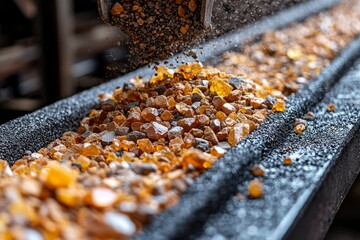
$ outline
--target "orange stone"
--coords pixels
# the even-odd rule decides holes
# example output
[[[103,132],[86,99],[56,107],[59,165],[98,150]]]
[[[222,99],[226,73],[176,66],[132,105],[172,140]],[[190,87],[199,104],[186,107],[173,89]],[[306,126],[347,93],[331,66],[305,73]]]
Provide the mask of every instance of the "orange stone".
[[[216,146],[212,147],[210,150],[210,154],[215,157],[218,158],[222,157],[226,152],[226,150],[220,147]]]
[[[43,169],[42,174],[41,176],[46,186],[50,188],[58,188],[63,187],[65,188],[76,182],[77,176],[76,172],[65,166],[53,161],[54,162],[49,162],[47,166]]]
[[[258,177],[264,177],[265,175],[265,168],[260,164],[256,164],[251,170],[253,176]]]
[[[294,127],[294,132],[297,134],[302,134],[306,129],[306,125],[304,124],[299,124]]]
[[[286,108],[285,101],[281,99],[276,99],[275,103],[274,104],[272,109],[274,110],[272,111],[279,112],[285,112]]]
[[[82,154],[87,157],[93,157],[98,156],[101,152],[101,151],[95,144],[85,143],[83,148],[82,150]]]
[[[283,164],[286,165],[291,165],[293,162],[291,158],[291,157],[288,156],[283,159]]]
[[[141,151],[148,153],[151,153],[155,151],[155,148],[153,144],[148,138],[143,138],[145,139],[141,139],[137,140],[137,144]]]
[[[334,104],[328,104],[327,107],[327,111],[332,112],[330,111],[335,111],[336,109],[336,105]]]
[[[232,86],[228,83],[221,79],[218,78],[211,81],[210,91],[213,92],[214,92],[219,96],[223,97],[227,97],[231,92],[233,90]]]
[[[196,168],[203,169],[207,169],[211,167],[214,161],[210,156],[198,150],[188,150],[182,157],[182,165],[185,170],[189,164],[190,166],[190,164]]]
[[[111,15],[113,16],[117,16],[121,14],[124,10],[123,6],[119,3],[117,2],[111,9]]]
[[[248,191],[249,197],[254,198],[258,198],[262,197],[263,193],[262,183],[260,181],[256,180],[251,180],[248,187]]]

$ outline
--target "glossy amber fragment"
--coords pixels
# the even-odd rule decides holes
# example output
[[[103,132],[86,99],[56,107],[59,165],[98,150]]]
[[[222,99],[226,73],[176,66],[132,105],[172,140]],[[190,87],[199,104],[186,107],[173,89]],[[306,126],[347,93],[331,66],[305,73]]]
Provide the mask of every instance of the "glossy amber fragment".
[[[259,164],[256,164],[256,165],[252,167],[251,171],[253,176],[258,177],[263,177],[265,176],[265,172],[266,170],[263,165]]]
[[[294,131],[296,134],[300,134],[304,132],[306,129],[306,125],[304,124],[299,124],[294,127]]]
[[[263,192],[262,183],[260,181],[256,180],[251,180],[248,187],[248,194],[250,198],[261,198],[263,196]]]
[[[327,111],[331,112],[336,110],[336,105],[334,104],[328,104],[327,107]]]
[[[45,185],[49,187],[49,188],[53,188],[68,187],[76,182],[77,174],[72,170],[66,166],[60,164],[55,162],[49,162],[47,166],[42,170],[42,173],[41,177],[43,180]]]
[[[230,94],[233,89],[231,85],[224,80],[223,79],[215,78],[211,83],[210,91],[213,92],[215,92],[218,96],[222,97],[226,97]]]
[[[285,103],[285,101],[281,99],[277,99],[274,104],[273,107],[273,111],[278,112],[285,112],[286,108]]]
[[[141,139],[137,140],[137,144],[140,150],[142,150],[142,151],[147,153],[151,153],[155,151],[154,145],[153,144],[149,139],[145,138],[146,139]]]
[[[291,157],[288,156],[283,159],[283,164],[286,165],[291,165],[293,162]]]

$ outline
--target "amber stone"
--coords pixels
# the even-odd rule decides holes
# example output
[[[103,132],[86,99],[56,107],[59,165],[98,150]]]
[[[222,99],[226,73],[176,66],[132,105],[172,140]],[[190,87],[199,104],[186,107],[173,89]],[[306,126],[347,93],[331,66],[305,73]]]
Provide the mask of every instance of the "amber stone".
[[[223,97],[223,98],[228,96],[231,92],[233,89],[231,85],[223,80],[218,78],[219,79],[215,79],[212,81],[211,82],[210,90],[211,92],[215,92],[218,96]]]
[[[196,119],[194,118],[183,118],[178,121],[179,126],[180,126],[186,131],[190,131],[191,129],[196,127],[197,126]]]
[[[286,165],[291,165],[293,162],[291,157],[288,156],[283,159],[283,164]]]
[[[151,122],[149,126],[146,130],[147,137],[151,139],[156,140],[166,137],[168,132],[168,128],[167,127],[156,122]]]
[[[161,119],[165,121],[171,121],[173,119],[173,115],[170,111],[166,110],[161,114]]]
[[[263,193],[263,189],[262,184],[260,181],[256,180],[251,180],[248,186],[248,191],[249,197],[254,198],[258,198],[262,197]]]
[[[228,115],[232,113],[236,112],[236,108],[231,104],[229,103],[225,103],[222,107],[221,109],[224,113]]]
[[[213,163],[213,159],[212,158],[201,151],[197,150],[188,150],[182,157],[182,164],[183,168],[187,168],[190,163],[193,167],[201,169],[207,169],[211,167]]]
[[[58,201],[67,206],[72,207],[76,207],[76,206],[81,204],[83,202],[81,202],[84,195],[83,192],[76,188],[60,188],[56,189],[56,197]]]
[[[306,125],[304,124],[299,124],[294,127],[294,132],[297,134],[302,134],[306,129]]]
[[[218,146],[213,146],[210,150],[210,154],[215,157],[218,158],[222,157],[226,152],[226,150]]]
[[[332,112],[330,111],[335,111],[336,109],[336,105],[334,104],[328,104],[327,107],[327,111]]]
[[[56,188],[67,187],[76,182],[77,175],[74,171],[67,167],[56,162],[49,162],[47,166],[43,169],[42,174],[42,178],[44,182],[44,184],[50,188]]]
[[[90,157],[99,155],[101,152],[101,151],[95,144],[85,143],[83,148],[82,149],[82,154],[87,157]]]
[[[154,145],[153,144],[149,139],[145,138],[143,139],[141,139],[137,140],[137,144],[141,151],[148,153],[151,153],[155,151]]]
[[[111,15],[113,16],[117,16],[121,14],[124,10],[123,6],[119,3],[117,3],[119,2],[115,3],[113,7],[111,9]]]
[[[159,114],[157,109],[155,108],[145,108],[141,113],[141,117],[145,120],[149,122],[157,120],[156,119],[156,118]]]
[[[228,138],[228,143],[232,146],[236,146],[243,138],[244,132],[242,127],[235,127],[230,130]]]
[[[276,99],[275,103],[274,104],[272,109],[274,110],[272,111],[279,112],[284,112],[286,109],[285,105],[285,101],[281,99]]]
[[[257,164],[253,166],[251,170],[253,176],[258,177],[263,177],[265,176],[265,172],[266,170],[263,165],[259,164]]]

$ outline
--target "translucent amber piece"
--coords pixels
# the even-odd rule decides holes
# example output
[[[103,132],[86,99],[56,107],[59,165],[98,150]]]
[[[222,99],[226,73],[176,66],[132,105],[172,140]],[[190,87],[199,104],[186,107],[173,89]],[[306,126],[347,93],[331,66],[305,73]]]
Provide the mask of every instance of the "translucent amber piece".
[[[293,161],[292,161],[291,157],[288,156],[284,158],[283,163],[285,165],[291,165]]]
[[[230,130],[228,138],[228,143],[232,146],[236,146],[244,137],[244,131],[243,127],[235,127]]]
[[[287,51],[287,55],[290,59],[295,60],[299,60],[302,56],[302,52],[300,50],[294,49],[290,49]]]
[[[34,209],[23,200],[22,201],[21,199],[11,203],[8,208],[10,214],[14,216],[21,216],[25,218],[25,220],[29,221],[30,223],[34,224],[38,223],[39,219]]]
[[[101,152],[101,151],[95,144],[85,143],[83,148],[82,150],[82,154],[85,156],[89,157],[98,156]]]
[[[335,111],[336,109],[336,105],[334,104],[328,104],[327,107],[327,111],[332,112],[330,111]]]
[[[73,188],[60,188],[56,190],[56,197],[58,201],[65,205],[70,207],[74,207],[80,204],[81,204],[82,199],[83,197],[83,193],[79,189]]]
[[[212,92],[215,92],[218,96],[225,97],[226,97],[230,94],[233,89],[231,85],[223,80],[222,80],[218,78],[211,81],[210,91]]]
[[[294,127],[294,132],[297,134],[302,134],[306,129],[306,125],[304,124],[299,124]]]
[[[285,101],[281,99],[276,99],[275,103],[274,104],[272,109],[274,110],[272,111],[279,112],[285,112],[286,108]]]
[[[194,0],[190,0],[188,6],[188,7],[191,12],[195,12],[197,7],[196,1]]]
[[[200,151],[196,150],[189,150],[183,155],[182,160],[182,164],[183,168],[187,168],[187,166],[191,164],[193,166],[196,168],[203,169],[207,169],[211,167],[214,161],[210,156]]]
[[[219,158],[223,156],[226,152],[226,150],[220,147],[216,146],[215,146],[211,148],[210,153],[213,156],[217,158]]]
[[[264,177],[265,175],[265,170],[264,166],[263,166],[260,164],[256,164],[251,170],[253,176],[258,177]]]
[[[120,148],[126,151],[128,151],[135,147],[136,145],[133,141],[123,140],[122,142],[121,140]]]
[[[263,193],[262,183],[260,181],[256,180],[251,180],[248,187],[248,191],[249,197],[254,198],[258,198],[262,197]]]
[[[113,16],[117,16],[121,14],[124,10],[123,6],[119,3],[117,3],[119,2],[115,3],[113,7],[111,9],[111,15]]]
[[[9,167],[8,163],[4,160],[1,160],[0,158],[0,173],[3,172],[5,172],[8,167],[9,169]]]
[[[82,172],[83,171],[84,171],[89,167],[90,163],[91,160],[89,158],[82,155],[81,155],[74,161],[77,163],[81,165]]]
[[[169,121],[173,119],[173,115],[170,111],[166,110],[161,114],[161,119],[165,121]]]
[[[149,153],[151,153],[155,151],[155,149],[153,144],[149,139],[145,138],[143,139],[141,139],[137,140],[138,147],[144,152]]]
[[[67,187],[76,182],[77,176],[76,172],[65,166],[53,161],[54,162],[49,162],[47,166],[43,169],[42,174],[42,178],[46,186],[53,188]]]
[[[228,116],[223,112],[222,111],[218,111],[216,114],[216,118],[220,120],[222,122],[224,122],[227,118]]]

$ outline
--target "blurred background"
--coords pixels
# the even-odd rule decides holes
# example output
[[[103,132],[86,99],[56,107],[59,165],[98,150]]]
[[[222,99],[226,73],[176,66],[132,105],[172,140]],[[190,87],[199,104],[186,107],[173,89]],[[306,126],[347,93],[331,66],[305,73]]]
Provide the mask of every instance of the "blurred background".
[[[0,123],[3,123],[56,101],[62,98],[70,96],[77,92],[114,78],[131,70],[127,67],[126,58],[126,37],[118,28],[109,26],[101,22],[97,10],[96,0],[0,0]],[[215,2],[213,14],[213,31],[206,37],[210,38],[260,19],[264,16],[272,14],[281,9],[288,7],[304,0],[262,1],[260,5],[259,1],[219,0]]]
[[[97,9],[96,0],[0,0],[0,124],[28,113],[59,100],[128,72],[126,56],[127,51],[126,44],[127,39],[118,28],[106,25],[99,20]],[[259,1],[217,0],[214,9],[214,30],[210,37],[216,36],[259,19],[276,11],[285,8],[302,1],[298,0],[266,1],[259,5]],[[360,181],[358,180],[354,185],[344,202],[326,238],[330,240],[337,239],[360,239],[360,231],[358,227],[360,220]]]

